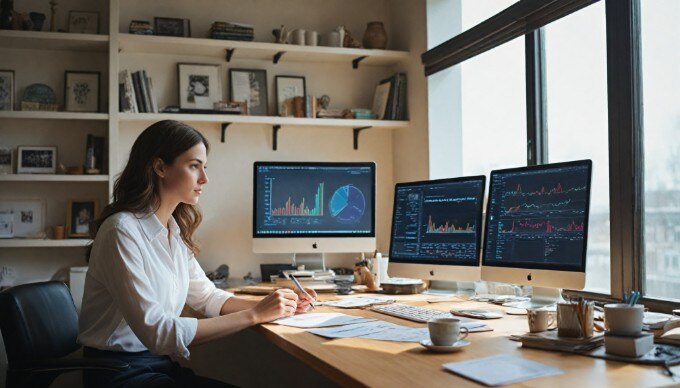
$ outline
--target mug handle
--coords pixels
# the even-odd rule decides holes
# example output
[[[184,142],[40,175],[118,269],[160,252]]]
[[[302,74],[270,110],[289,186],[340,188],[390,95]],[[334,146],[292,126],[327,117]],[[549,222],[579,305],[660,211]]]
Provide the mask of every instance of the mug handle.
[[[554,315],[550,315],[548,321],[548,328],[550,328],[554,325],[552,324],[556,324],[556,319]]]
[[[458,341],[460,341],[464,339],[468,336],[469,332],[469,329],[466,327],[461,327],[460,329],[460,333],[464,333],[463,337],[459,336]]]

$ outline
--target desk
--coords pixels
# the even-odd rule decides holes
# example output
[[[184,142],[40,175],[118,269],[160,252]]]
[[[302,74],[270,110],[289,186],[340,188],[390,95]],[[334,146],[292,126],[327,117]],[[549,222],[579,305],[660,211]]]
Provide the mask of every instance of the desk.
[[[441,365],[448,362],[484,357],[502,353],[515,355],[558,367],[565,371],[563,375],[530,380],[516,385],[521,387],[540,386],[580,388],[589,386],[600,387],[633,387],[673,385],[671,378],[662,374],[660,367],[620,363],[572,354],[521,348],[520,343],[508,340],[507,335],[527,332],[526,316],[506,316],[501,319],[484,321],[495,331],[469,334],[468,339],[472,343],[460,352],[445,354],[431,353],[417,343],[399,343],[352,338],[344,339],[328,339],[308,333],[301,329],[271,324],[261,325],[256,329],[270,341],[332,380],[343,386],[399,387],[404,386],[450,386],[463,387],[480,385],[444,370]],[[452,308],[480,308],[502,311],[502,307],[480,302],[442,303],[426,303],[433,296],[419,295],[395,296],[398,302],[444,310]],[[353,315],[375,318],[408,326],[421,327],[425,325],[365,310],[353,309],[341,309],[319,306],[314,312],[325,312],[338,311]],[[328,299],[332,296],[320,295],[321,300]],[[680,367],[675,367],[673,372],[680,373]]]

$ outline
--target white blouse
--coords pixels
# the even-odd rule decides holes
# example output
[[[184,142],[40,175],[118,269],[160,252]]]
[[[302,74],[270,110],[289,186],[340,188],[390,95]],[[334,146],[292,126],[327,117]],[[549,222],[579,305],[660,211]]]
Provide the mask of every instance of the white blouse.
[[[180,316],[185,303],[208,317],[218,316],[225,301],[234,295],[217,288],[205,275],[190,249],[181,240],[179,228],[174,218],[170,218],[170,239],[167,230],[154,214],[133,214],[129,212],[120,212],[109,217],[101,226],[94,241],[87,273],[80,317],[78,342],[82,345],[104,350],[135,352],[148,350],[155,354],[189,359],[188,345],[192,342],[197,330],[197,319]]]

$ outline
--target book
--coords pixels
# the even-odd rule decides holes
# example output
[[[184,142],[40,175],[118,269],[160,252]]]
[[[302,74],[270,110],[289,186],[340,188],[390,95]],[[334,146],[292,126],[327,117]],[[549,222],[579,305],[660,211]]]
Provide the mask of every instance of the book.
[[[147,112],[146,108],[143,101],[142,92],[141,87],[142,89],[139,72],[133,72],[131,74],[134,93],[135,100],[138,107],[138,112],[143,113]]]
[[[128,70],[123,70],[119,72],[119,83],[123,85],[123,91],[121,94],[122,102],[119,108],[120,112],[138,113],[138,108],[135,95],[135,92],[132,79],[131,74]]]
[[[604,341],[604,337],[603,333],[595,333],[592,337],[582,338],[560,337],[557,334],[557,330],[537,333],[526,333],[522,335],[515,335],[510,338],[521,342],[523,347],[534,348],[557,351],[570,352],[576,352],[576,353],[589,351],[597,348],[603,345]]]

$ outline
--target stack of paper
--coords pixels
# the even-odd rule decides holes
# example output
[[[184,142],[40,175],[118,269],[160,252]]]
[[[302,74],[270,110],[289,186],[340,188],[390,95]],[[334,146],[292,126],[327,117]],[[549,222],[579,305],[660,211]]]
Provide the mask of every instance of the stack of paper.
[[[512,337],[521,342],[523,347],[537,348],[547,350],[570,352],[585,352],[602,346],[604,342],[604,335],[601,333],[595,333],[591,338],[577,338],[559,337],[556,331],[550,331],[538,333],[528,333]]]
[[[350,338],[354,337],[387,341],[404,342],[419,342],[429,338],[429,332],[427,327],[411,327],[399,325],[384,321],[376,320],[368,322],[358,322],[340,327],[334,327],[330,328],[309,330],[311,333],[328,338]],[[471,330],[477,327],[486,326],[482,323],[476,322],[466,322],[461,325],[467,327]]]
[[[345,308],[357,308],[370,306],[380,304],[392,303],[396,300],[393,297],[377,296],[375,297],[357,297],[349,298],[333,301],[318,302],[314,305],[322,305],[334,307]]]
[[[281,318],[272,322],[276,324],[300,328],[315,328],[337,326],[374,321],[377,320],[349,315],[341,313],[307,313],[284,318]]]
[[[482,384],[489,386],[497,386],[511,384],[539,377],[549,376],[563,374],[564,372],[558,368],[529,360],[513,355],[506,354],[459,362],[448,363],[443,365],[445,369]]]

